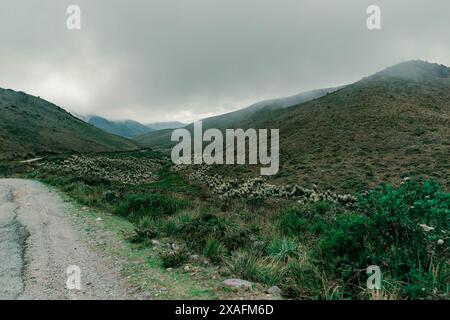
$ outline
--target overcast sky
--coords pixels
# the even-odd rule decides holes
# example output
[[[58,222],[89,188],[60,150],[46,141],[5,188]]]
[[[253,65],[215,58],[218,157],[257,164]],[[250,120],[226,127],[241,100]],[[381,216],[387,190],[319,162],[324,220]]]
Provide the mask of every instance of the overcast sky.
[[[291,95],[312,89],[350,83],[401,61],[412,59],[422,59],[450,66],[450,1],[444,0],[243,0],[0,0],[0,87],[23,91],[40,96],[78,114],[97,114],[113,119],[133,119],[143,122],[180,120],[185,122],[211,115],[231,111],[265,99]],[[380,5],[382,12],[382,31],[369,31],[366,26],[366,9],[371,4]],[[72,4],[79,5],[82,11],[82,30],[68,31],[66,8]]]

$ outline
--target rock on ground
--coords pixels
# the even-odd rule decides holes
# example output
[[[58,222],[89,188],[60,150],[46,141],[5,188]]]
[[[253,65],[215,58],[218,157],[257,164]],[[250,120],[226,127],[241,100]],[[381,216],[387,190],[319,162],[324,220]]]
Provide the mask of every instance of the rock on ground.
[[[269,294],[276,295],[280,295],[282,294],[282,290],[277,286],[273,286],[266,290],[268,291],[265,291]]]
[[[224,285],[229,286],[227,287],[239,288],[243,287],[247,288],[251,288],[253,285],[253,283],[245,280],[239,279],[228,279],[223,281]]]

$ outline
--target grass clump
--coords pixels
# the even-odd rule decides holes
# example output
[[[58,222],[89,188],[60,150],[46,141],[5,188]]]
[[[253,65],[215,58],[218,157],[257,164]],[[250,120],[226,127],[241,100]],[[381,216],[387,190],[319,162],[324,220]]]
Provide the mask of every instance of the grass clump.
[[[155,238],[159,235],[158,231],[156,227],[156,223],[154,218],[150,216],[145,216],[140,218],[136,223],[135,221],[135,231],[136,235],[133,239],[134,242],[142,242],[146,240]]]
[[[235,217],[218,215],[213,213],[204,212],[194,217],[182,225],[179,236],[187,242],[192,249],[201,250],[205,247],[206,243],[212,239],[214,239],[222,244],[224,248],[229,251],[234,251],[246,245],[248,242],[249,233],[244,224]]]
[[[133,221],[138,221],[140,217],[149,216],[155,218],[161,218],[165,216],[173,215],[183,209],[187,208],[190,204],[188,200],[173,198],[175,197],[158,194],[141,194],[139,195],[130,195],[117,206],[115,210],[116,214],[126,217]]]
[[[244,279],[252,281],[258,281],[260,278],[260,272],[258,266],[258,258],[250,253],[246,251],[238,251],[233,254],[229,260],[228,264],[229,268],[232,273],[241,277]]]
[[[178,251],[174,251],[160,254],[161,264],[162,267],[167,269],[168,268],[177,268],[183,265],[188,259],[188,255],[185,250],[182,250]]]
[[[319,202],[300,206],[291,207],[281,212],[278,224],[281,232],[285,235],[291,237],[305,236],[306,234],[311,235],[318,235],[324,232],[327,225],[335,218],[338,213],[339,209],[336,204],[334,204],[327,202]]]
[[[220,263],[223,259],[226,254],[226,249],[222,243],[218,240],[214,238],[208,238],[204,246],[203,251],[203,256],[204,256],[209,259],[213,262],[216,263]]]
[[[297,250],[299,245],[297,239],[281,238],[277,238],[270,243],[267,248],[267,252],[269,256],[278,261],[286,261],[290,258],[295,256],[297,254]]]

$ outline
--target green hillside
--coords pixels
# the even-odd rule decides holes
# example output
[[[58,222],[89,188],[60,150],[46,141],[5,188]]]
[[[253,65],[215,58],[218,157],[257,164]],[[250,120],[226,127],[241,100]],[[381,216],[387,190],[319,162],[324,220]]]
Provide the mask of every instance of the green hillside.
[[[217,128],[221,129],[232,128],[239,128],[244,124],[259,116],[275,110],[287,108],[298,104],[322,97],[343,87],[337,87],[335,88],[326,88],[302,93],[289,97],[262,101],[245,108],[232,112],[208,118],[203,120],[203,126],[204,130],[211,128]],[[172,130],[168,129],[152,132],[141,135],[135,138],[138,143],[145,146],[162,150],[166,150],[172,147],[173,145],[170,140]],[[186,128],[192,132],[193,128],[192,124],[186,126]]]
[[[241,118],[236,127],[227,122],[214,122],[218,128],[280,128],[281,167],[277,179],[284,182],[293,182],[305,185],[316,184],[323,189],[328,188],[340,191],[359,191],[383,182],[398,183],[403,176],[435,178],[450,189],[450,68],[421,61],[409,61],[392,67],[320,98],[288,108],[276,110],[264,109],[256,112],[246,118]],[[164,149],[170,148],[170,131],[152,133],[138,140],[148,146]],[[230,173],[228,166],[217,166],[217,170],[226,175]],[[233,166],[233,173],[246,171]]]
[[[362,190],[382,182],[399,182],[401,177],[430,177],[440,181],[450,189],[450,67],[418,61],[412,61],[397,65],[320,99],[272,114],[270,118],[264,118],[245,124],[249,127],[280,128],[281,164],[280,174],[287,180],[308,184],[315,183],[322,187],[348,191]]]
[[[8,160],[30,158],[42,155],[63,152],[96,152],[133,150],[138,148],[134,142],[105,132],[92,126],[73,116],[58,106],[39,98],[24,93],[11,90],[0,89],[0,160]]]

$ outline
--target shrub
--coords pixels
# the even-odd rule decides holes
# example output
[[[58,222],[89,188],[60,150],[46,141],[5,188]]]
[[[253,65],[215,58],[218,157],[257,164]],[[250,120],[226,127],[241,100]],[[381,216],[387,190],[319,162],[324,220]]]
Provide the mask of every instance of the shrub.
[[[228,263],[231,272],[242,278],[246,280],[253,281],[259,281],[259,270],[257,262],[257,257],[244,251],[238,251],[234,253]]]
[[[282,282],[286,275],[286,268],[284,263],[280,263],[271,261],[267,259],[263,259],[258,261],[258,265],[259,273],[256,281],[263,283],[269,286],[280,286]]]
[[[91,206],[96,206],[100,204],[101,200],[99,194],[99,188],[87,185],[80,181],[76,181],[78,182],[73,182],[63,187],[63,191],[68,193],[79,202],[84,205]]]
[[[152,217],[148,216],[144,216],[139,219],[135,224],[135,230],[136,236],[133,240],[137,242],[146,241],[144,240],[155,238],[158,234],[158,230],[157,230],[155,225],[156,225],[155,221]]]
[[[315,257],[329,268],[332,275],[346,283],[345,293],[350,296],[356,295],[358,286],[365,282],[358,270],[364,270],[370,265],[378,265],[386,276],[401,284],[400,297],[417,298],[429,298],[447,294],[448,266],[448,243],[450,195],[442,192],[439,186],[433,182],[420,183],[408,181],[397,188],[390,186],[382,186],[365,195],[359,195],[359,212],[342,214],[336,218],[333,228],[328,228],[328,232],[324,233]],[[444,244],[439,245],[438,240],[446,237]]]
[[[129,196],[117,206],[115,213],[128,218],[133,221],[137,221],[140,217],[149,216],[156,218],[160,218],[165,216],[174,214],[186,208],[190,205],[189,201],[175,198],[169,196],[157,194],[143,194],[139,195],[133,195]]]
[[[248,239],[249,233],[243,224],[230,217],[225,217],[210,213],[203,213],[198,216],[191,219],[186,223],[182,225],[179,236],[185,240],[192,249],[202,250],[207,240],[208,239],[213,238],[219,240],[225,248],[231,251],[242,247],[248,243]]]
[[[208,238],[205,245],[203,249],[203,255],[215,263],[218,263],[222,261],[226,253],[226,249],[225,248],[221,243],[220,241],[213,238]]]
[[[119,201],[119,195],[117,192],[110,190],[106,190],[108,191],[103,192],[102,196],[102,200],[107,203],[112,204],[117,203],[115,202]]]
[[[348,297],[353,298],[367,297],[366,283],[367,277],[365,271],[369,265],[379,265],[383,274],[383,291],[399,298],[441,298],[447,295],[447,284],[450,273],[448,266],[448,254],[450,195],[443,192],[437,183],[430,181],[422,183],[410,181],[406,181],[397,188],[387,185],[383,185],[369,192],[358,195],[358,201],[355,207],[351,209],[327,203],[299,206],[282,211],[278,218],[278,226],[282,234],[290,238],[296,237],[311,248],[309,254],[310,260],[309,267],[303,267],[294,272],[288,271],[283,281],[286,291],[291,297],[302,297],[309,296],[320,298]],[[286,261],[287,244],[282,244],[281,240],[274,240],[267,248],[269,255],[282,257]],[[293,269],[298,259],[288,260],[289,270]]]
[[[334,219],[337,213],[337,205],[326,202],[319,202],[303,206],[298,206],[290,208],[281,212],[279,219],[279,228],[282,233],[288,236],[294,237],[303,236],[307,233],[318,235],[325,231],[325,227]]]
[[[163,268],[178,268],[188,260],[188,256],[186,252],[184,250],[180,250],[180,251],[165,253],[160,254],[160,256],[162,264],[161,264]]]
[[[295,256],[297,252],[298,245],[297,241],[293,239],[283,238],[279,238],[274,240],[268,245],[267,250],[268,255],[274,259],[278,261],[287,261],[291,257]]]
[[[157,222],[157,228],[159,231],[161,233],[167,236],[176,236],[180,230],[179,227],[175,221],[171,219],[166,219],[168,220],[161,220]]]
[[[285,296],[290,298],[305,299],[342,299],[343,297],[340,283],[343,283],[340,281],[330,281],[324,271],[320,271],[317,265],[314,265],[310,263],[305,263],[299,260],[291,260],[286,267],[285,274],[280,285]]]

